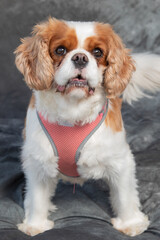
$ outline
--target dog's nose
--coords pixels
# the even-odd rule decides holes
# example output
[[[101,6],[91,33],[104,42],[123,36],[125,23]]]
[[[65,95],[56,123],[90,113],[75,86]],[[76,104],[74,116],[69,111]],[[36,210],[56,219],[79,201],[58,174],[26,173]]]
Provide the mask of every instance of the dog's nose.
[[[71,59],[73,62],[76,68],[81,68],[81,69],[85,67],[87,65],[88,61],[89,61],[87,56],[85,54],[81,53],[76,53]]]

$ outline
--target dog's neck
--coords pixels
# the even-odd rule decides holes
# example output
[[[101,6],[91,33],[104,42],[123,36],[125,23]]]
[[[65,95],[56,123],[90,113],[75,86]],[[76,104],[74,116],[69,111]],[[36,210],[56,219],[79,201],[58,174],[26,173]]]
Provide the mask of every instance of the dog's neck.
[[[80,121],[82,125],[83,124],[89,123],[95,120],[97,116],[102,109],[105,103],[106,99],[106,97],[103,89],[97,89],[99,90],[95,91],[94,95],[80,100],[73,99],[61,94],[62,93],[57,93],[53,90],[47,91],[35,91],[36,103],[36,107],[37,111],[41,113],[49,122],[57,122],[64,125],[69,124],[73,125]]]

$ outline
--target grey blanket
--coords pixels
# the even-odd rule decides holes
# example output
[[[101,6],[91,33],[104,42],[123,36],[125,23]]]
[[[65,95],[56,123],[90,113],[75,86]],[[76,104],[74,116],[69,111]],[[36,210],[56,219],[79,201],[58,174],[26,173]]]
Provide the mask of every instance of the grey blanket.
[[[143,211],[148,214],[151,221],[150,227],[148,231],[135,239],[150,239],[156,239],[160,238],[160,163],[159,159],[160,147],[160,129],[159,124],[160,108],[159,104],[160,100],[160,94],[151,99],[143,99],[140,103],[134,104],[132,108],[123,104],[123,116],[127,133],[128,142],[129,142],[135,155],[137,164],[137,175],[139,182],[139,189],[142,206]],[[109,192],[107,187],[102,181],[94,182],[89,180],[83,187],[77,186],[75,194],[73,194],[73,186],[70,184],[59,183],[56,194],[53,200],[59,209],[49,217],[55,220],[55,226],[54,230],[49,231],[51,235],[63,233],[64,229],[71,234],[81,234],[88,239],[118,239],[130,239],[113,229],[110,223],[110,218],[112,214],[109,201]],[[23,127],[23,121],[16,119],[0,119],[0,146],[1,144],[0,165],[1,172],[0,179],[0,189],[3,189],[3,194],[6,196],[0,199],[0,229],[17,229],[16,224],[22,221],[24,215],[23,206],[24,184],[24,180],[20,165],[19,158],[20,149],[22,141],[21,135],[21,131]],[[64,236],[69,239],[64,231]]]
[[[42,20],[49,15],[70,20],[97,20],[107,22],[114,24],[116,30],[124,40],[128,47],[133,48],[135,52],[150,51],[160,53],[160,30],[159,26],[160,20],[160,0],[147,1],[130,0],[132,1],[122,0],[102,0],[98,2],[93,0],[83,1],[74,0],[70,1],[61,0],[31,1],[25,1],[21,0],[13,1],[6,0],[0,2],[0,28],[1,32],[0,45],[0,49],[1,53],[0,58],[0,101],[1,105],[0,114],[0,240],[17,240],[30,239],[30,237],[17,230],[16,224],[22,221],[24,216],[23,203],[25,182],[20,163],[20,150],[22,143],[21,131],[23,127],[25,112],[30,93],[21,80],[22,76],[17,72],[14,66],[14,57],[12,53],[15,48],[19,43],[19,38],[28,35],[33,25],[38,21]],[[126,236],[112,228],[110,221],[112,213],[109,201],[109,191],[107,186],[101,181],[88,181],[83,187],[77,186],[75,194],[73,194],[73,185],[59,182],[55,197],[52,199],[57,206],[58,210],[49,217],[55,220],[55,228],[42,234],[31,238],[31,239],[48,240],[52,239],[67,240],[81,239],[86,240],[121,240],[125,239],[148,240],[152,239],[156,240],[160,239],[160,123],[160,94],[158,94],[151,99],[143,99],[137,103],[133,103],[132,107],[124,103],[122,109],[125,126],[127,133],[127,139],[135,155],[137,166],[137,176],[139,183],[139,192],[143,211],[148,214],[151,221],[149,229],[144,233],[136,237],[131,238]]]

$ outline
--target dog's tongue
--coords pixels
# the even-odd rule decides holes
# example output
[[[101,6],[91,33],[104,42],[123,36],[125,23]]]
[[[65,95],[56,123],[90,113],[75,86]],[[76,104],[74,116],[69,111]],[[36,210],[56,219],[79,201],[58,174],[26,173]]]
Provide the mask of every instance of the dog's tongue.
[[[57,89],[59,92],[63,92],[65,90],[65,86],[61,85],[63,86],[59,85],[58,84]]]

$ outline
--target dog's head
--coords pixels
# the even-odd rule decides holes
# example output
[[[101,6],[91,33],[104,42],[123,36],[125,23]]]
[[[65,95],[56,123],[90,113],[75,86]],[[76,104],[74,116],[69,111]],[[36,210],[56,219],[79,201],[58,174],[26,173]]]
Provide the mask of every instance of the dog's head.
[[[127,85],[132,73],[135,69],[133,61],[129,54],[129,50],[125,48],[120,38],[112,29],[110,25],[101,23],[91,22],[66,22],[50,18],[47,22],[42,23],[35,26],[31,37],[29,37],[22,39],[22,43],[16,50],[16,63],[17,67],[24,76],[27,84],[31,89],[40,90],[48,90],[52,88],[63,95],[73,96],[79,98],[89,97],[93,95],[97,87],[104,87],[108,97],[112,98],[120,95]]]

